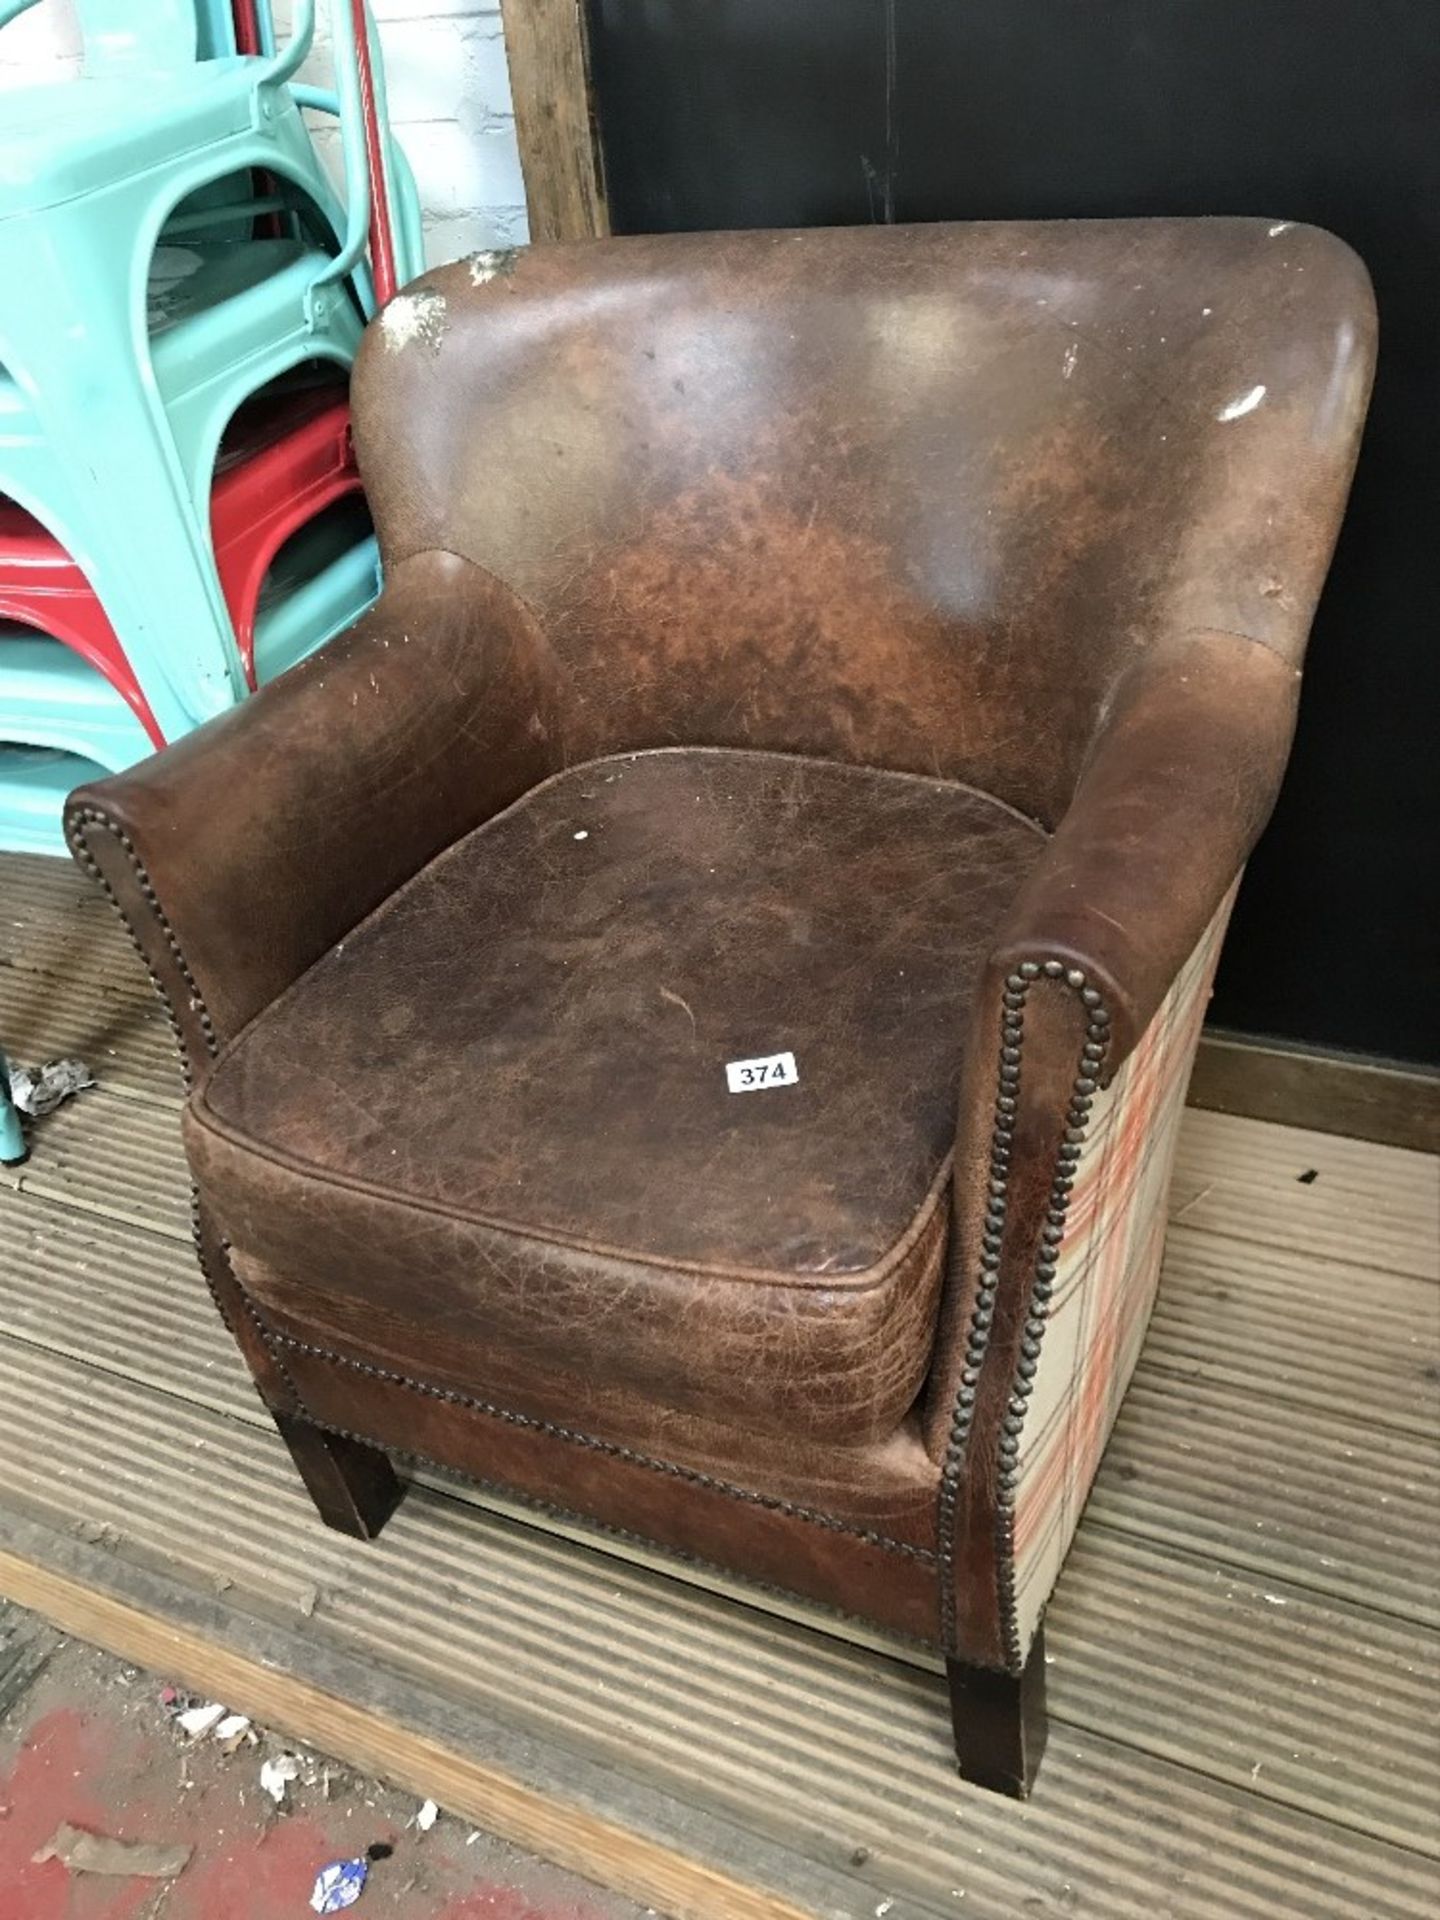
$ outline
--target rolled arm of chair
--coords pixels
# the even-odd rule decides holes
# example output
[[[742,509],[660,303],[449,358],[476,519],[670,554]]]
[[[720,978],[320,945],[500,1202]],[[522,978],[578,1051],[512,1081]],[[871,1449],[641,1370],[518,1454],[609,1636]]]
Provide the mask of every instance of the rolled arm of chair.
[[[77,860],[108,889],[170,1008],[192,1078],[202,1078],[223,1043],[430,858],[555,770],[561,753],[552,658],[531,616],[497,581],[454,555],[428,551],[399,564],[375,605],[350,628],[247,702],[126,772],[79,787],[66,806],[66,833]]]
[[[1122,681],[1066,815],[1016,905],[992,959],[992,975],[1002,978],[1026,960],[1061,961],[1067,972],[1083,973],[1108,1013],[1111,1033],[1102,1077],[1108,1082],[1134,1047],[1239,872],[1271,811],[1289,750],[1300,680],[1298,667],[1262,645],[1228,634],[1202,634],[1149,655]]]
[[[1146,658],[1119,689],[1067,814],[1015,907],[988,964],[967,1052],[957,1136],[951,1264],[926,1409],[927,1442],[942,1471],[940,1522],[943,1628],[962,1658],[1016,1671],[1028,1653],[1142,1340],[1158,1272],[1169,1170],[1191,1062],[1237,877],[1274,801],[1293,725],[1299,678],[1292,662],[1235,635],[1199,634]]]

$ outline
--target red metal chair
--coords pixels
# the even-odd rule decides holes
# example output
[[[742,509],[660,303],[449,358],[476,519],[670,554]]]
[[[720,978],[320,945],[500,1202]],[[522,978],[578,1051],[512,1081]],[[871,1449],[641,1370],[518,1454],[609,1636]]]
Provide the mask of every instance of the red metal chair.
[[[96,668],[124,698],[156,747],[166,743],[110,622],[79,564],[41,523],[15,503],[0,497],[0,618],[35,628],[63,642]]]
[[[335,501],[362,490],[350,435],[348,401],[334,385],[262,396],[241,411],[223,445],[212,492],[211,527],[218,576],[235,631],[247,684],[256,686],[254,643],[257,607],[266,572],[286,540]],[[67,644],[97,669],[125,699],[157,748],[166,743],[120,641],[80,566],[49,531],[16,503],[0,499],[0,617],[35,627]]]
[[[350,430],[348,400],[332,387],[258,400],[253,406],[231,450],[223,448],[212,495],[211,524],[218,576],[234,628],[247,684],[256,687],[255,624],[262,583],[276,555],[288,539],[337,500],[362,491]]]

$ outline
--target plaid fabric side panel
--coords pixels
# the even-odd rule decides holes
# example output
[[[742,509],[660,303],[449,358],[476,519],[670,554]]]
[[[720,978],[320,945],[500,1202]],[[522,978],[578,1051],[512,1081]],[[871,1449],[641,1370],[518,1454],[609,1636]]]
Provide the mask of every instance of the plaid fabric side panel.
[[[1014,1624],[1021,1654],[1027,1653],[1068,1549],[1141,1346],[1154,1299],[1165,1232],[1167,1191],[1190,1069],[1233,896],[1232,889],[1129,1058],[1094,1102],[1057,1264],[1056,1282],[1021,1441],[1014,1513]]]

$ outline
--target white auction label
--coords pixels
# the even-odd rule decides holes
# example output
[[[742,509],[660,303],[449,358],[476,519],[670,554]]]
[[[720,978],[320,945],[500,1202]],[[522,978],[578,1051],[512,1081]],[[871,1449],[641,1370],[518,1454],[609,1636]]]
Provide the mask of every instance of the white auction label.
[[[772,1056],[728,1062],[725,1066],[728,1090],[734,1094],[774,1086],[794,1084],[798,1082],[798,1070],[793,1052],[787,1051]]]

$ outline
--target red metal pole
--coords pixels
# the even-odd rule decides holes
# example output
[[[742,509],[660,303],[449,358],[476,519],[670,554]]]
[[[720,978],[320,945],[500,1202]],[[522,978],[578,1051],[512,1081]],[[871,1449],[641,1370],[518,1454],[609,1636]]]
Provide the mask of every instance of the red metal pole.
[[[370,252],[377,307],[389,301],[397,291],[398,281],[386,183],[382,132],[377,119],[371,62],[366,0],[351,0],[357,68],[365,136],[366,160],[370,186]]]
[[[257,8],[257,0],[233,0],[232,8],[237,52],[244,55],[257,55],[262,51]]]

